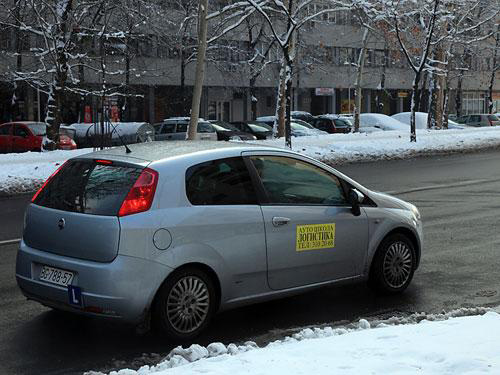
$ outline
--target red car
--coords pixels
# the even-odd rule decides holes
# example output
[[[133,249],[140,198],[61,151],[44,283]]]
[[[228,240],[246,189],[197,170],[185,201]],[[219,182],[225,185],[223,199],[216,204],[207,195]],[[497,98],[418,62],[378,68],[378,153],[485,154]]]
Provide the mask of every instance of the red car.
[[[39,122],[13,122],[0,125],[0,153],[15,152],[41,151],[42,142],[45,135],[47,124]],[[76,143],[69,137],[61,133],[58,148],[64,150],[72,150],[77,148]]]

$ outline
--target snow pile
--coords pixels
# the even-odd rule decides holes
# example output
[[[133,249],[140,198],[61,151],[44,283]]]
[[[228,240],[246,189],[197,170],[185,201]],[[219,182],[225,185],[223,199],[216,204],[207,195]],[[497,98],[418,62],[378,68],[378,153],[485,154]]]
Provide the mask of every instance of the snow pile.
[[[445,130],[417,130],[417,143],[409,143],[409,131],[381,131],[373,133],[326,134],[317,136],[293,137],[292,142],[293,150],[328,163],[340,164],[346,162],[367,161],[410,158],[421,155],[428,155],[461,152],[467,152],[500,146],[500,127],[490,127],[486,128],[476,128]],[[34,153],[10,154],[0,155],[0,194],[4,194],[35,191],[40,184],[45,179],[62,163],[68,158],[91,152],[91,148],[71,151],[56,151],[44,153]],[[268,140],[252,141],[264,145],[285,148],[284,138]],[[223,146],[223,142],[218,143]]]
[[[475,128],[444,130],[417,130],[417,142],[409,143],[409,131],[381,131],[368,134],[362,133],[335,134],[305,137],[296,137],[292,139],[292,149],[296,151],[326,162],[339,164],[345,162],[403,159],[411,158],[416,156],[453,153],[460,152],[468,152],[500,146],[500,127],[491,127],[489,128]],[[284,148],[284,139],[276,139],[256,142]]]
[[[19,193],[36,191],[51,174],[68,158],[78,156],[92,151],[92,149],[83,149],[79,150],[67,151],[60,150],[40,153],[35,152],[0,154],[0,195],[14,194]]]
[[[186,349],[178,347],[156,366],[144,366],[137,370],[125,369],[111,372],[110,375],[138,375],[157,374],[161,375],[195,373],[214,374],[303,374],[371,374],[414,373],[431,374],[500,373],[499,339],[500,335],[500,314],[483,308],[456,310],[452,312],[434,315],[416,314],[409,318],[395,318],[371,323],[364,319],[347,327],[306,328],[281,340],[275,341],[260,349],[252,341],[242,345],[214,343],[205,348],[195,344]],[[87,375],[102,374],[97,372],[88,372]]]

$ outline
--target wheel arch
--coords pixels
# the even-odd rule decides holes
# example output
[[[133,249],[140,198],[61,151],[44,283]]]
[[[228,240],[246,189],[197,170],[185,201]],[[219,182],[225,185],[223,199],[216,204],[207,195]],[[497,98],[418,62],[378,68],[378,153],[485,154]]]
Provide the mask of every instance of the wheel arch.
[[[373,261],[376,255],[380,248],[380,246],[386,238],[390,236],[395,234],[399,234],[403,235],[408,238],[411,242],[413,246],[415,253],[416,258],[415,265],[415,271],[418,267],[420,262],[421,254],[421,245],[417,235],[414,231],[409,228],[405,227],[396,227],[387,232],[384,236],[382,236],[380,240],[377,244],[375,248],[376,249],[372,254],[370,258],[370,262],[368,264],[368,272],[367,276],[369,277],[372,270]]]
[[[216,301],[215,306],[217,311],[220,305],[221,299],[221,283],[219,278],[217,274],[213,268],[206,264],[198,262],[189,262],[191,263],[186,263],[172,270],[164,279],[157,288],[154,294],[150,304],[150,309],[152,309],[156,301],[157,296],[163,285],[171,278],[175,276],[175,274],[187,268],[195,268],[200,270],[206,273],[210,278],[213,282],[216,294]]]

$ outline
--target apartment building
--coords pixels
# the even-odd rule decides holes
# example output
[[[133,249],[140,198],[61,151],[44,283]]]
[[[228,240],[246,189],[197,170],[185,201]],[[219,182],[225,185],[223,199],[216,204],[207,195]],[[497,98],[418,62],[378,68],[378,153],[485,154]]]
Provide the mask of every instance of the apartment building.
[[[125,43],[123,37],[107,38],[105,51],[108,74],[104,78],[108,86],[116,88],[117,95],[107,95],[104,101],[106,106],[113,109],[114,116],[130,121],[147,121],[153,123],[172,116],[187,115],[189,108],[189,95],[193,85],[195,62],[186,63],[187,50],[178,44],[167,44],[159,35],[147,34],[147,27],[139,39]],[[362,30],[357,26],[348,10],[325,14],[321,19],[306,24],[300,31],[298,51],[293,75],[293,109],[307,111],[314,114],[331,113],[351,113],[354,107],[354,84],[357,72],[356,63],[362,44]],[[252,102],[256,103],[256,116],[270,115],[275,113],[279,68],[278,58],[269,57],[266,66],[252,84],[248,61],[248,41],[244,39],[245,30],[240,30],[219,41],[208,59],[201,104],[201,116],[208,119],[223,119],[231,122],[251,119]],[[410,109],[410,92],[413,74],[396,46],[380,35],[371,35],[369,39],[362,82],[362,112],[377,112],[389,115]],[[461,86],[462,113],[483,112],[487,110],[487,89],[490,81],[493,61],[492,57],[471,53],[464,57],[468,68],[462,75],[460,85],[456,74],[450,81],[450,113],[455,113],[457,86]],[[14,118],[36,120],[44,118],[47,96],[31,85],[20,83],[13,101],[13,84],[5,79],[0,84],[0,122]],[[68,123],[87,120],[98,121],[102,100],[98,93],[102,85],[103,75],[83,67],[77,71],[81,87],[95,95],[68,94],[65,98],[63,120]],[[16,69],[19,59],[11,53],[15,51],[13,30],[0,33],[0,74]],[[84,48],[86,53],[94,56],[96,67],[102,55],[102,47],[97,40],[88,39]],[[41,42],[26,34],[22,41],[21,51],[28,53]],[[496,110],[500,112],[500,80],[494,79],[494,97]],[[36,69],[36,62],[31,57],[23,57],[21,64],[23,70]],[[124,74],[124,60],[129,68]],[[194,43],[194,39],[186,39],[190,44]],[[183,76],[185,85],[180,85]]]

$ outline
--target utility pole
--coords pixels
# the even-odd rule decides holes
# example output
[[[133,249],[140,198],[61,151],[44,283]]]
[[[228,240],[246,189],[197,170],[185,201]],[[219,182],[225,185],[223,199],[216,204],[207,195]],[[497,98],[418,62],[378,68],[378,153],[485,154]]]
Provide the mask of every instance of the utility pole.
[[[187,140],[195,140],[197,133],[197,127],[199,116],[200,104],[203,85],[205,66],[205,59],[207,44],[207,22],[208,0],[200,0],[198,16],[199,16],[198,29],[198,41],[197,62],[196,66],[195,79],[190,120],[186,137]]]

